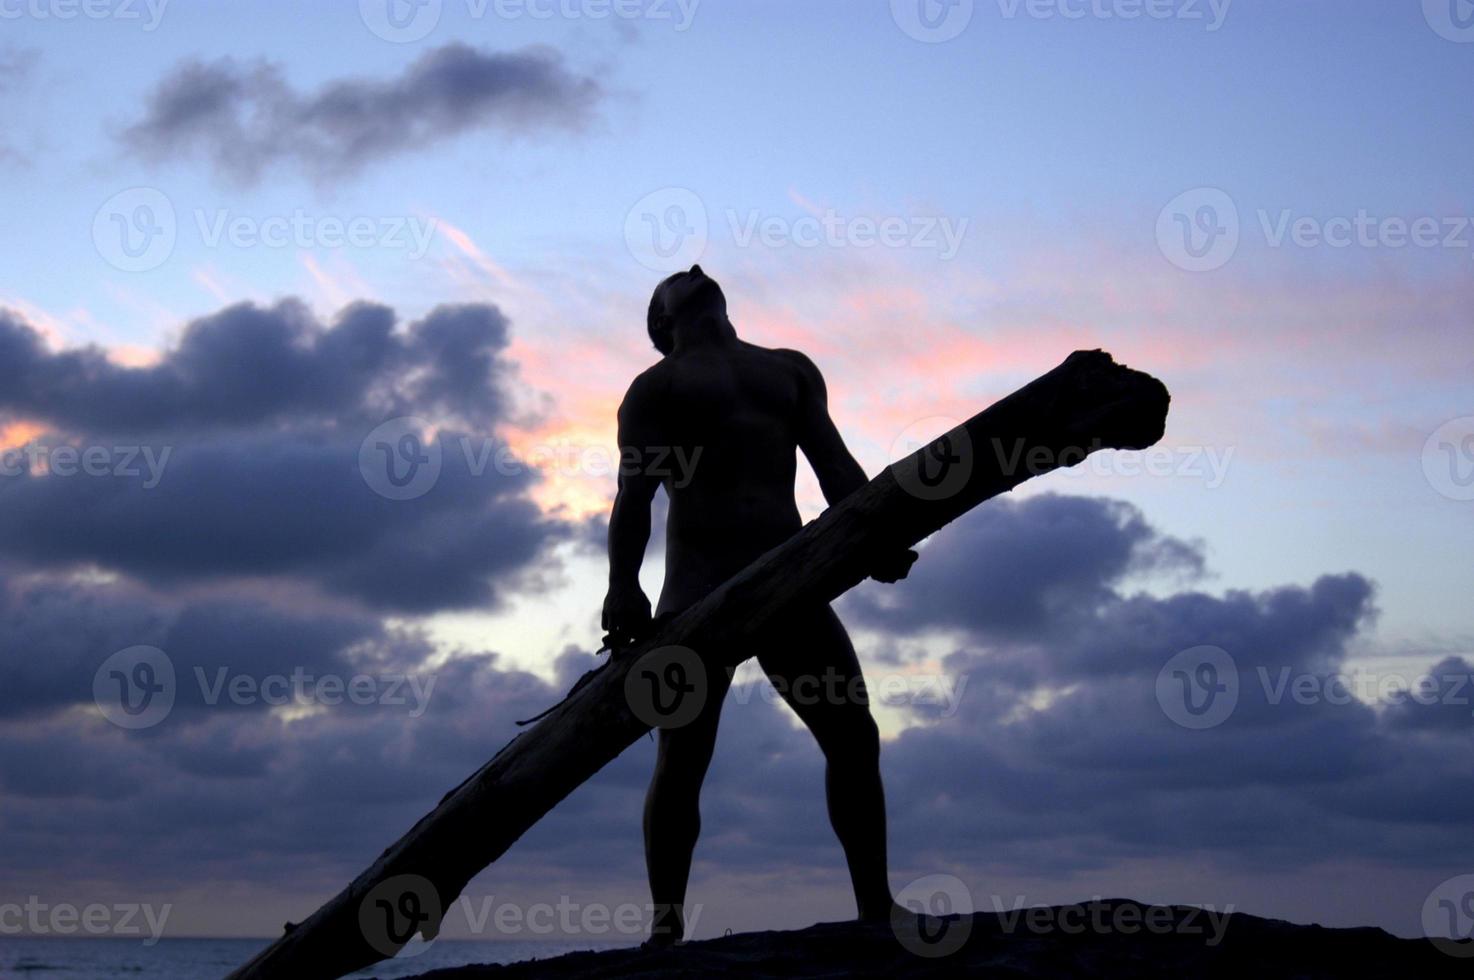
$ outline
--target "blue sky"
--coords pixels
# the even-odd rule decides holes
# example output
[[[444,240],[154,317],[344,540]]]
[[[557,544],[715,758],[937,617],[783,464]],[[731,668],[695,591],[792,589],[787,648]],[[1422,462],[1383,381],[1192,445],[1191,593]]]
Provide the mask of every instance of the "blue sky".
[[[681,227],[703,215],[707,232],[686,243],[726,288],[738,332],[757,343],[806,349],[826,373],[837,423],[872,473],[914,427],[967,416],[1086,346],[1163,377],[1175,396],[1160,476],[1141,475],[1135,456],[1039,482],[1003,511],[1018,527],[1047,526],[1063,494],[1136,560],[1096,564],[1058,540],[1057,564],[1087,568],[1099,597],[1177,617],[1190,594],[1230,618],[1249,614],[1233,596],[1304,594],[1305,630],[1222,629],[1285,643],[1240,659],[1413,678],[1436,663],[1470,655],[1470,502],[1459,480],[1474,458],[1440,455],[1470,433],[1474,256],[1467,101],[1474,45],[1429,3],[1344,0],[1156,2],[1168,17],[1124,19],[1130,1],[952,4],[958,36],[935,44],[906,33],[913,7],[901,1],[630,3],[642,16],[590,18],[594,3],[480,9],[461,0],[418,6],[424,37],[396,42],[375,34],[376,3],[197,2],[97,7],[109,17],[60,19],[56,3],[0,4],[0,166],[11,229],[0,305],[63,373],[63,353],[94,344],[103,360],[75,376],[79,402],[110,406],[104,383],[151,389],[197,361],[177,355],[197,323],[211,324],[232,410],[188,400],[152,428],[110,427],[52,391],[0,402],[0,443],[164,441],[179,453],[176,510],[15,535],[0,567],[13,604],[42,587],[110,612],[66,661],[86,675],[114,649],[173,633],[195,604],[252,598],[294,632],[304,607],[341,615],[342,633],[300,641],[338,656],[365,637],[422,666],[495,650],[483,682],[509,705],[555,695],[569,652],[595,648],[604,572],[598,524],[614,492],[609,475],[565,468],[497,490],[494,512],[475,510],[467,482],[392,515],[399,533],[455,551],[445,585],[482,602],[383,600],[407,584],[355,564],[302,507],[337,499],[302,447],[376,421],[365,405],[283,390],[291,343],[252,360],[223,339],[280,330],[306,344],[356,299],[392,308],[407,362],[432,371],[435,308],[468,303],[487,346],[457,352],[504,368],[451,409],[414,390],[398,395],[444,428],[534,453],[541,447],[607,448],[627,380],[654,359],[641,326],[650,288],[664,274],[640,234],[680,204]],[[1335,914],[1416,932],[1412,899],[1466,866],[1412,851],[1434,821],[1312,798],[1276,814],[1291,825],[1319,806],[1352,813],[1319,859],[1257,889],[1269,849],[1225,846],[1203,865],[1125,835],[1079,866],[1029,871],[1034,834],[999,816],[987,828],[1014,842],[994,864],[972,840],[949,870],[965,880],[1030,880],[1029,894],[1143,890],[1142,896],[1243,895],[1284,916],[1314,919],[1335,882],[1371,866],[1387,887]],[[1030,704],[1110,693],[1060,652],[1080,638],[1055,636],[1041,663],[1064,665],[1022,687],[1009,658],[1034,641],[936,608],[931,627],[889,627],[856,597],[854,630],[868,669],[900,664],[1010,690]],[[18,708],[5,720],[120,753],[145,768],[249,744],[276,779],[302,780],[305,765],[282,718],[228,712],[154,741],[72,727],[62,696],[51,715]],[[262,896],[267,862],[214,866],[217,841],[202,839],[152,894],[244,881],[188,927],[209,934]],[[463,69],[513,75],[512,97],[475,104],[415,96],[416,70],[461,51]],[[597,891],[642,888],[633,864],[599,871],[538,836],[509,879],[593,879]],[[1237,227],[1237,246],[1198,272],[1172,231],[1222,200],[1212,217]],[[62,503],[133,515],[125,504],[27,477],[7,487],[38,521]],[[707,867],[712,895],[740,896],[771,869],[776,853],[727,841],[740,874]],[[164,117],[164,95],[200,95],[192,65],[244,95],[193,118]],[[38,821],[57,798],[34,775],[0,769],[0,786],[36,792],[8,816],[54,848]],[[131,267],[115,233],[138,218],[168,222],[174,245]],[[374,817],[358,846],[381,844],[436,795],[418,784]],[[299,467],[286,485],[239,462],[215,472],[204,462],[229,456],[225,435]],[[232,541],[273,543],[226,554],[184,546],[212,513],[243,521]],[[917,711],[894,710],[884,720],[903,757],[945,728]],[[361,861],[346,845],[281,901],[304,905]],[[788,912],[845,915],[844,894],[824,870]],[[515,542],[484,566],[442,534],[446,512],[475,525],[466,541]],[[143,823],[154,808],[136,792],[99,799],[87,819]],[[597,791],[631,803],[647,760],[632,757]],[[865,245],[865,220],[903,226],[898,245]],[[1427,247],[1388,244],[1421,218],[1438,229]],[[828,215],[842,231],[814,248],[794,240]],[[1350,574],[1369,586],[1314,598],[1317,581]],[[1375,244],[1326,244],[1362,215]],[[261,232],[296,221],[310,237],[262,245]],[[355,219],[369,231],[362,246],[323,241]],[[69,874],[31,872],[31,887],[66,894]],[[1346,743],[1402,723],[1369,713]],[[435,737],[501,732],[451,718]],[[211,510],[234,478],[250,506]],[[808,517],[823,505],[806,471],[798,491]],[[362,96],[357,117],[332,111],[344,88]],[[766,221],[777,237],[743,242],[740,229]],[[1185,564],[1162,559],[1165,540],[1199,557]],[[17,658],[6,674],[51,690]],[[332,371],[316,362],[297,368],[331,388]],[[1150,534],[1102,505],[1135,507]],[[102,872],[123,889],[131,869],[121,860]],[[742,928],[777,924],[747,912],[728,921]],[[229,800],[229,787],[212,784],[193,799]],[[658,551],[645,569],[648,588],[659,588]],[[901,847],[911,872],[936,867]],[[777,710],[760,723],[792,736]],[[1470,805],[1450,792],[1444,817]]]

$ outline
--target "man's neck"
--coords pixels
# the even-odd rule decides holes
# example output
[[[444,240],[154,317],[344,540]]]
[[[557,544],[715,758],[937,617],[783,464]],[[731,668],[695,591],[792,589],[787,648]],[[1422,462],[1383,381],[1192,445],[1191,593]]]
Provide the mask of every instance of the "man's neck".
[[[706,347],[719,347],[735,344],[737,338],[735,330],[724,315],[708,314],[678,326],[674,332],[674,352]]]

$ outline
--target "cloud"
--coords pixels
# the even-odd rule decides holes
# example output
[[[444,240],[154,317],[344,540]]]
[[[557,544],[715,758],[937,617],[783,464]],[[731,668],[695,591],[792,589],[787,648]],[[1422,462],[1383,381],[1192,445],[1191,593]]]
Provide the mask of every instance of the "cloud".
[[[985,889],[1001,875],[1068,881],[1076,874],[1130,878],[1144,862],[1191,869],[1196,899],[1224,904],[1216,882],[1353,861],[1445,871],[1474,861],[1466,833],[1474,802],[1467,771],[1471,719],[1440,706],[1437,717],[1355,703],[1275,697],[1258,672],[1324,678],[1348,668],[1348,646],[1373,615],[1371,583],[1352,573],[1257,592],[1129,594],[1122,584],[1142,573],[1179,571],[1184,557],[1138,512],[1121,502],[1044,496],[983,506],[927,546],[915,579],[898,586],[894,638],[914,640],[932,617],[956,644],[938,669],[964,688],[955,713],[915,706],[918,723],[883,746],[894,878],[946,869]],[[595,658],[574,648],[560,655],[556,685],[503,666],[495,655],[462,655],[440,664],[419,639],[346,614],[314,622],[287,609],[220,600],[152,609],[136,592],[9,582],[0,635],[7,648],[56,635],[54,663],[27,663],[5,681],[54,673],[48,709],[0,725],[0,818],[14,842],[8,868],[19,882],[125,878],[139,891],[159,883],[231,882],[232,888],[275,887],[290,867],[293,906],[259,911],[263,930],[315,906],[517,731],[511,722],[547,707]],[[696,880],[780,870],[788,882],[842,881],[843,858],[824,817],[823,757],[759,681],[731,694],[706,789]],[[261,674],[303,663],[320,672],[397,668],[437,677],[429,709],[419,718],[391,705],[339,706],[290,721],[269,710],[222,710],[190,702],[148,732],[121,732],[86,711],[91,673],[118,632],[109,622],[157,640],[180,664]],[[643,740],[551,812],[491,873],[496,894],[609,887],[628,901],[643,901],[639,816],[652,745]],[[1236,710],[1219,727],[1194,732],[1174,724],[1157,699],[1156,677],[1168,659],[1186,644],[1217,644],[1233,656],[1242,686]],[[981,589],[1032,548],[1023,614],[980,596]],[[909,660],[866,666],[875,692],[883,669],[914,675],[939,667]],[[977,585],[926,597],[949,575]],[[1469,666],[1453,660],[1434,669],[1450,675]],[[1076,614],[1057,619],[1057,610],[1084,598]]]
[[[381,612],[429,613],[439,609],[497,607],[509,590],[531,581],[548,546],[583,531],[557,518],[546,517],[529,495],[539,473],[518,461],[497,433],[518,396],[514,366],[504,357],[510,326],[498,309],[484,304],[440,307],[404,326],[387,307],[355,303],[325,327],[298,301],[268,307],[240,304],[188,324],[177,344],[149,366],[122,367],[96,347],[51,352],[34,329],[12,314],[0,315],[0,353],[11,373],[0,399],[0,416],[48,426],[50,434],[32,441],[40,467],[12,447],[0,483],[0,558],[56,572],[102,568],[165,589],[259,581],[290,582],[315,594],[351,599]],[[389,499],[368,478],[362,454],[380,425],[405,416],[433,427],[443,462],[435,482],[413,500]],[[103,462],[89,475],[78,462],[90,452]],[[61,452],[73,454],[64,470]]]
[[[104,348],[86,347],[51,353],[39,332],[13,312],[0,311],[0,356],[9,367],[10,379],[0,395],[0,411],[90,434],[184,432],[257,426],[301,430],[327,422],[358,422],[416,411],[477,426],[494,423],[506,408],[505,382],[513,368],[499,357],[509,342],[509,323],[496,307],[485,304],[441,306],[398,333],[395,312],[379,304],[357,303],[344,308],[330,327],[319,323],[303,302],[289,299],[268,307],[243,302],[188,323],[178,344],[153,365],[133,368],[115,363]]]
[[[1045,494],[1023,501],[1006,498],[991,502],[927,543],[924,560],[915,567],[905,586],[895,590],[860,589],[848,599],[847,609],[859,622],[896,634],[960,628],[978,631],[988,636],[1045,636],[1061,621],[1089,614],[1112,595],[1112,586],[1133,570],[1203,574],[1203,558],[1193,545],[1158,533],[1137,509],[1123,502],[1100,498]]]
[[[182,63],[160,81],[149,100],[145,115],[122,132],[123,145],[147,159],[156,160],[200,155],[233,180],[250,183],[278,164],[296,165],[317,178],[350,174],[375,161],[431,145],[472,130],[491,129],[514,135],[550,128],[578,129],[588,120],[603,94],[597,81],[569,70],[558,52],[537,46],[510,52],[484,52],[457,42],[426,51],[399,76],[385,81],[353,78],[329,81],[310,94],[294,90],[278,65],[266,62],[245,64],[230,58]]]

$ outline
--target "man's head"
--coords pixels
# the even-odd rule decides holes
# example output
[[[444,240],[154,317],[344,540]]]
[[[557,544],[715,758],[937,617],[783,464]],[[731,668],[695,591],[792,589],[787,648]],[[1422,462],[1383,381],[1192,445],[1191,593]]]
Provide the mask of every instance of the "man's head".
[[[647,315],[647,330],[654,346],[663,354],[670,354],[675,347],[675,334],[678,327],[714,317],[719,323],[726,324],[726,301],[720,286],[705,274],[699,265],[693,265],[689,270],[673,274],[660,282],[653,292]]]

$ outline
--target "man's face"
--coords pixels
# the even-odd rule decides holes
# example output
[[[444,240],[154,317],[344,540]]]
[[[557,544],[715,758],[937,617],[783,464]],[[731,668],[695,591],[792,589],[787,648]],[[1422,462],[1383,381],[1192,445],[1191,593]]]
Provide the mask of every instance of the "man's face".
[[[663,305],[666,315],[676,319],[713,311],[725,312],[725,299],[720,287],[716,282],[706,275],[698,264],[686,271],[674,274],[665,280],[661,288]]]

